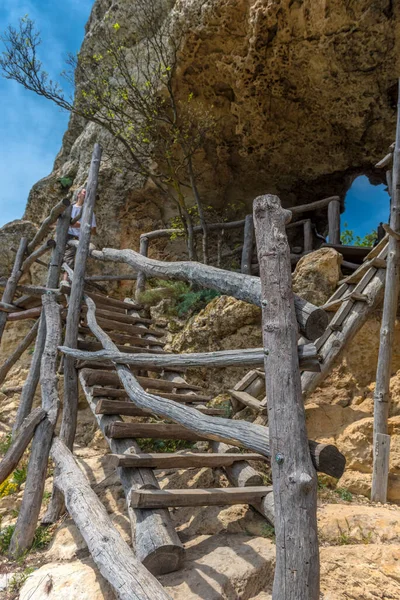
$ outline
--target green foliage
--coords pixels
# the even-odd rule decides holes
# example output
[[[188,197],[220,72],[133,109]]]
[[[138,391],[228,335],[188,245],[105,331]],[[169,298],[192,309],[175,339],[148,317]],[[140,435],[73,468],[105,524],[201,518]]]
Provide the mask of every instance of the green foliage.
[[[54,526],[40,526],[36,529],[33,542],[29,552],[32,552],[44,549],[48,546],[53,536],[54,530]],[[4,555],[7,554],[10,545],[11,539],[15,529],[15,525],[10,525],[0,530],[0,555]]]
[[[173,453],[179,451],[177,450],[189,449],[193,448],[194,442],[183,440],[164,440],[149,438],[141,438],[137,440],[137,441],[143,452],[153,453]]]
[[[335,492],[342,500],[349,502],[351,502],[353,498],[352,494],[345,488],[337,488],[336,487]]]
[[[350,245],[366,247],[372,247],[374,243],[377,239],[377,231],[375,230],[361,238],[360,236],[355,236],[353,230],[347,229],[348,225],[347,223],[343,223],[345,228],[342,232],[340,237],[342,244],[346,245]]]
[[[62,177],[56,180],[59,182],[62,188],[62,189],[66,189],[70,188],[73,182],[73,179],[70,177]]]
[[[22,464],[20,468],[15,470],[0,486],[0,498],[13,494],[19,491],[22,484],[26,481],[27,473],[27,464]]]
[[[12,441],[12,436],[11,432],[0,437],[0,454],[3,455],[7,452],[11,445]]]
[[[264,537],[270,539],[275,542],[276,537],[275,534],[275,530],[274,526],[268,523],[265,523],[262,528],[261,533],[262,537]]]
[[[10,525],[0,530],[0,555],[5,555],[7,552],[10,545],[11,540],[13,533],[15,529],[15,525]]]
[[[26,480],[27,476],[27,465],[22,465],[21,468],[15,470],[12,477],[14,482],[20,487]]]
[[[208,290],[192,291],[181,296],[180,301],[177,307],[177,314],[181,317],[190,313],[194,313],[198,312],[204,308],[209,302],[215,298],[220,296],[222,294],[215,290]]]

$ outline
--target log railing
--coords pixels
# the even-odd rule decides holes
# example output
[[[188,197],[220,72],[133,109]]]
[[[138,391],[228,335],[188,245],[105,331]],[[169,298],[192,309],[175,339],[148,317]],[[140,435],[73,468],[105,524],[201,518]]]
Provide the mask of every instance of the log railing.
[[[251,258],[254,250],[254,228],[252,215],[247,215],[245,219],[226,223],[210,223],[207,227],[208,232],[217,232],[218,236],[217,251],[217,266],[221,264],[221,235],[227,230],[244,229],[241,262],[241,273],[252,274]],[[315,202],[290,208],[292,215],[296,217],[303,214],[327,208],[327,214],[329,242],[333,244],[340,244],[340,198],[336,196],[331,196]],[[140,237],[140,246],[139,251],[142,256],[148,257],[149,245],[150,240],[165,238],[169,238],[174,234],[183,234],[185,230],[167,228],[144,233]],[[286,225],[286,229],[303,227],[303,254],[313,251],[312,220],[307,218]],[[145,271],[139,271],[137,276],[136,293],[136,298],[139,299],[140,295],[145,289],[146,275]],[[196,234],[203,234],[203,227],[195,226],[192,231]]]

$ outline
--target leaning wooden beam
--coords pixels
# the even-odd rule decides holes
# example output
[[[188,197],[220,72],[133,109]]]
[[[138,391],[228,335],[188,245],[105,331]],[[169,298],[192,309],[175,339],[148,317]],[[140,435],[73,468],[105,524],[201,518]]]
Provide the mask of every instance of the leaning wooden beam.
[[[36,389],[39,381],[41,360],[45,344],[46,334],[46,327],[45,320],[42,315],[40,319],[35,347],[30,369],[26,380],[24,384],[17,412],[16,420],[13,429],[13,433],[15,433],[31,410]],[[68,206],[58,219],[56,230],[56,245],[52,252],[47,279],[47,288],[55,288],[58,286],[62,263],[66,245],[72,207]]]
[[[89,253],[94,207],[96,201],[98,180],[102,151],[101,145],[95,143],[88,178],[87,191],[83,208],[80,229],[80,235],[75,259],[74,274],[70,291],[65,333],[65,344],[73,348],[77,346],[77,342],[80,317],[80,309],[83,297],[87,260]],[[68,448],[72,449],[75,437],[77,422],[79,388],[77,370],[73,359],[65,356],[64,363],[64,381],[63,410],[60,433],[60,438]],[[46,520],[57,521],[63,509],[63,500],[61,494],[54,490],[46,515]]]
[[[173,525],[168,510],[150,510],[146,511],[134,510],[130,507],[129,501],[132,491],[144,487],[159,488],[158,483],[151,469],[122,468],[117,469],[123,487],[127,503],[134,547],[137,557],[152,574],[159,575],[178,570],[182,565],[184,554],[184,550]],[[83,392],[102,432],[104,435],[107,427],[122,418],[116,415],[100,415],[96,413],[97,402],[93,395],[91,387],[87,383],[84,369],[79,374],[79,378]],[[113,453],[120,454],[134,450],[137,454],[142,451],[134,439],[110,439],[105,434],[105,439]]]
[[[285,224],[290,218],[290,212],[282,209],[278,196],[268,195],[256,198],[254,202],[254,218],[262,289],[263,337],[264,347],[271,350],[265,361],[266,392],[268,397],[268,412],[272,474],[275,510],[276,554],[276,564],[272,596],[272,600],[319,600],[319,557],[317,527],[317,476],[310,457],[303,400],[301,393],[301,382],[297,356],[297,329],[292,284],[289,246],[285,231]]]
[[[88,282],[98,282],[105,281],[109,282],[118,281],[127,281],[136,280],[137,278],[137,274],[123,274],[119,275],[101,275],[89,276],[85,277],[85,281]]]
[[[51,444],[60,406],[58,395],[58,380],[56,371],[57,357],[57,350],[61,337],[61,329],[60,308],[53,295],[49,294],[43,297],[43,303],[45,319],[46,339],[41,362],[40,379],[42,398],[42,407],[47,413],[46,417],[37,427],[33,438],[26,482],[21,506],[14,532],[11,540],[9,552],[13,558],[21,557],[32,545],[42,502]]]
[[[389,231],[389,247],[387,263],[385,288],[380,336],[380,341],[374,397],[374,444],[371,501],[386,503],[389,468],[388,458],[390,441],[388,434],[388,422],[390,402],[390,379],[392,372],[392,358],[396,316],[398,307],[400,268],[400,97],[399,95],[397,111],[397,126],[395,147],[393,155],[393,168],[390,222],[390,228],[397,235],[391,235]],[[398,81],[398,89],[400,95],[400,80]]]
[[[218,290],[223,293],[254,304],[261,306],[261,286],[259,277],[226,271],[218,268],[194,262],[172,262],[168,263],[147,258],[129,249],[120,250],[105,248],[101,251],[92,251],[91,256],[100,260],[116,262],[124,262],[130,265],[135,269],[145,272],[148,276],[166,279],[188,280],[201,286]],[[318,308],[295,295],[296,316],[301,330],[307,338],[312,341],[319,337],[325,330],[328,323],[328,317],[324,310]]]
[[[19,309],[13,304],[9,304],[5,302],[0,302],[0,311],[2,311],[8,313],[12,313],[17,311]]]
[[[53,239],[49,239],[41,246],[26,258],[21,266],[21,270],[23,273],[28,271],[35,261],[51,249],[55,247],[56,243]]]
[[[80,360],[100,361],[107,360],[131,365],[142,368],[180,367],[184,368],[197,367],[216,368],[225,367],[264,366],[265,353],[263,349],[256,349],[230,350],[200,353],[178,354],[163,354],[165,355],[147,353],[141,354],[133,354],[122,352],[113,352],[106,350],[91,352],[69,348],[61,345],[60,349],[64,354]],[[298,346],[299,365],[301,370],[320,370],[317,351],[314,344],[304,346]]]
[[[253,217],[251,214],[246,216],[245,220],[244,233],[244,240],[241,263],[241,273],[247,274],[251,275],[251,267],[253,250],[254,242],[254,228]]]
[[[270,456],[269,443],[269,433],[268,428],[250,423],[199,414],[199,411],[177,403],[145,392],[127,366],[117,364],[116,368],[120,379],[131,401],[140,408],[152,410],[156,414],[169,419],[208,439],[226,442],[236,446],[241,446],[266,456]],[[332,473],[343,473],[345,462],[344,456],[333,446],[327,451],[327,445],[323,450],[314,464],[317,470]],[[88,306],[88,323],[92,332],[101,342],[106,349],[115,350],[115,346],[105,332],[98,326],[95,316],[95,304],[87,297],[86,302]],[[311,442],[309,446],[313,460],[315,460],[316,452],[315,442]],[[329,458],[326,464],[325,459],[329,453]],[[335,456],[331,455],[331,450]]]
[[[32,411],[28,417],[24,421],[19,431],[17,436],[13,441],[0,463],[0,486],[16,468],[21,458],[33,437],[35,429],[39,423],[43,420],[46,415],[46,411],[43,408],[39,407]]]
[[[17,287],[18,282],[22,274],[21,268],[28,243],[27,238],[21,238],[10,277],[5,284],[5,288],[2,297],[2,302],[8,304],[12,304]],[[0,342],[4,331],[8,314],[4,312],[0,312]]]
[[[11,355],[7,359],[0,368],[0,385],[3,383],[8,373],[13,366],[34,341],[37,335],[39,324],[38,320],[25,337],[20,343]]]
[[[28,245],[27,250],[30,255],[38,245],[47,236],[50,231],[52,225],[56,222],[58,218],[70,205],[70,201],[67,197],[55,205],[51,210],[47,218],[44,220],[36,234],[32,240]]]
[[[82,472],[72,454],[59,438],[55,438],[51,450],[51,456],[56,465],[55,484],[64,496],[67,509],[85,541],[92,557],[101,574],[111,585],[117,598],[121,600],[167,600],[171,597],[166,593],[162,586],[141,563],[123,539],[113,524],[105,508],[91,487],[86,477]]]

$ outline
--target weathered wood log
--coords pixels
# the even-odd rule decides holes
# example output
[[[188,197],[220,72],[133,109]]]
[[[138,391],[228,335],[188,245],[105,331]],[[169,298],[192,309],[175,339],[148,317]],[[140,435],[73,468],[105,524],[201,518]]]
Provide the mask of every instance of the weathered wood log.
[[[380,341],[374,397],[374,444],[371,500],[386,503],[387,481],[389,473],[389,459],[385,456],[388,452],[387,445],[379,443],[378,434],[388,435],[388,422],[390,402],[390,379],[392,372],[392,360],[395,325],[398,306],[400,280],[400,95],[398,99],[396,138],[393,160],[392,195],[390,209],[390,228],[395,235],[386,229],[389,234],[388,251],[383,309],[380,336]],[[400,94],[400,80],[398,80],[398,89]]]
[[[393,154],[394,153],[390,152],[382,159],[375,165],[375,168],[380,169],[382,169],[392,165],[393,159]]]
[[[101,345],[97,342],[84,341],[78,340],[78,347],[79,351],[90,352],[96,352],[100,351]],[[135,355],[143,353],[146,354],[149,352],[149,349],[138,346],[131,346],[117,345],[118,351],[124,354],[134,353]],[[156,351],[157,355],[166,354],[165,350],[159,350],[157,345]]]
[[[0,486],[16,468],[21,458],[33,437],[35,429],[39,423],[43,420],[46,415],[46,411],[42,408],[38,407],[31,412],[22,424],[17,436],[13,441],[0,463]]]
[[[269,433],[268,428],[245,422],[235,421],[203,415],[194,409],[160,397],[144,391],[140,384],[127,367],[122,365],[117,365],[117,371],[121,381],[129,397],[138,408],[149,409],[161,416],[169,419],[208,439],[226,442],[237,446],[241,446],[269,457]],[[335,460],[329,453],[327,462],[324,451],[316,454],[316,447],[310,443],[310,450],[315,468],[328,474],[333,472],[337,473],[344,470],[345,460],[344,456],[332,445],[332,451],[336,453]],[[88,306],[88,320],[89,326],[93,333],[101,342],[106,349],[115,350],[115,346],[104,331],[96,323],[94,303],[87,297],[86,302]]]
[[[113,415],[118,414],[124,416],[145,416],[152,415],[151,411],[147,410],[139,409],[129,401],[123,401],[109,400],[104,398],[99,400],[96,409],[96,414],[111,414]],[[205,414],[212,415],[218,415],[222,416],[226,414],[225,409],[209,408],[197,403],[194,407]]]
[[[51,448],[51,455],[56,465],[55,484],[64,496],[66,506],[88,547],[90,553],[96,565],[105,579],[110,583],[118,599],[123,600],[166,600],[170,598],[161,585],[149,572],[136,557],[114,526],[104,507],[91,487],[68,448],[56,437]]]
[[[3,383],[8,373],[13,366],[34,341],[37,335],[39,324],[38,320],[25,337],[20,343],[11,355],[7,359],[0,368],[0,385]]]
[[[265,354],[263,349],[249,349],[220,351],[200,353],[178,354],[130,354],[122,346],[118,352],[103,350],[91,352],[61,346],[60,349],[64,354],[80,360],[100,361],[107,360],[149,369],[155,368],[178,367],[186,368],[195,367],[217,368],[226,367],[263,366]],[[304,346],[298,346],[299,365],[301,370],[320,370],[318,355],[314,344]],[[91,344],[85,341],[81,347]]]
[[[304,205],[294,206],[290,208],[291,215],[297,215],[312,211],[313,212],[319,210],[328,206],[333,201],[340,201],[340,196],[332,196],[324,199],[307,204]]]
[[[150,259],[139,254],[130,249],[120,250],[106,248],[101,251],[92,251],[90,256],[102,260],[116,262],[124,262],[130,265],[136,270],[141,270],[149,276],[164,279],[188,280],[203,287],[217,289],[223,293],[254,304],[261,306],[261,285],[258,277],[231,272],[193,262],[175,262],[167,263]],[[325,330],[328,323],[327,315],[324,311],[307,302],[298,296],[295,296],[296,313],[300,328],[306,337],[312,341],[319,337]]]
[[[305,253],[312,252],[313,248],[312,222],[309,218],[304,221],[303,230],[304,241],[303,248],[303,252]]]
[[[46,336],[46,327],[45,320],[42,315],[40,319],[35,347],[30,369],[26,380],[24,384],[17,412],[16,420],[13,429],[13,433],[15,433],[31,410],[34,397],[39,380],[40,374],[40,367]],[[56,245],[52,252],[47,279],[47,288],[55,288],[58,284],[61,271],[61,267],[66,246],[68,231],[72,208],[70,205],[61,215],[58,220],[56,228]]]
[[[113,307],[113,310],[107,310],[103,308],[99,307],[96,311],[97,316],[103,318],[107,320],[118,321],[122,323],[126,323],[134,325],[138,323],[147,325],[151,325],[155,322],[151,319],[144,319],[139,316],[135,316],[129,315],[121,309],[121,313],[117,312]],[[84,315],[86,313],[87,307],[82,305],[81,311]],[[158,330],[158,333],[165,335],[165,332]]]
[[[21,268],[22,274],[28,271],[35,261],[51,249],[55,247],[56,243],[53,239],[48,239],[45,243],[26,258],[22,264]]]
[[[159,575],[175,571],[181,567],[184,555],[184,549],[177,535],[169,514],[168,510],[164,509],[154,510],[133,510],[130,506],[130,497],[133,490],[145,487],[158,488],[159,486],[152,470],[148,469],[119,468],[118,472],[125,494],[131,526],[133,544],[137,557],[152,574]],[[92,395],[91,390],[85,379],[85,371],[80,371],[79,378],[84,394],[101,430],[105,434],[106,427],[119,420],[120,416],[95,414],[96,400]],[[141,449],[134,439],[112,440],[105,435],[106,441],[113,453],[123,454],[133,448],[135,452],[140,453]]]
[[[246,216],[245,220],[244,233],[244,241],[242,254],[241,265],[241,273],[247,274],[251,275],[251,266],[253,250],[254,240],[254,230],[253,217],[251,214]]]
[[[172,440],[203,441],[207,439],[203,436],[193,432],[179,424],[153,423],[129,423],[121,421],[117,421],[106,428],[105,433],[107,437],[114,439],[119,439],[131,437],[134,438],[144,438]]]
[[[160,392],[158,390],[157,394],[159,397],[174,400],[177,402],[186,403],[202,403],[210,401],[211,397],[206,396],[197,394],[193,395],[184,395],[176,393]],[[93,386],[93,396],[97,397],[101,397],[122,398],[129,402],[130,402],[127,393],[125,389],[114,389],[106,387],[99,387]]]
[[[290,252],[284,226],[291,214],[282,208],[278,197],[271,195],[257,197],[254,203],[254,218],[262,289],[263,333],[264,347],[271,350],[265,361],[266,390],[268,397],[268,412],[271,460],[275,509],[276,553],[276,565],[272,596],[273,600],[319,600],[319,558],[317,528],[317,477],[310,456],[297,355],[297,328],[291,277]]]
[[[145,389],[167,390],[180,389],[201,390],[199,386],[186,382],[182,383],[181,382],[175,383],[161,379],[157,379],[149,377],[138,377],[137,380]],[[88,385],[121,385],[121,381],[116,372],[105,371],[103,372],[99,370],[85,370],[85,375]]]
[[[329,243],[334,244],[340,244],[340,200],[334,200],[329,203],[328,208],[328,224],[329,230],[328,234],[329,238]]]
[[[0,302],[0,311],[2,311],[6,313],[12,313],[17,311],[18,310],[16,306],[12,304],[9,304],[5,302]]]
[[[135,325],[123,322],[119,319],[114,320],[103,318],[100,313],[98,317],[99,323],[101,323],[105,330],[112,330],[121,331],[131,335],[140,335],[145,332],[143,330],[139,325]],[[156,329],[148,329],[148,333],[156,337],[163,337],[167,334],[165,331]],[[87,323],[84,321],[85,325]]]
[[[111,339],[115,342],[120,345],[125,345],[125,344],[136,347],[144,347],[145,351],[155,353],[163,352],[163,350],[153,350],[153,348],[145,350],[149,346],[159,346],[163,343],[158,339],[154,341],[150,339],[145,339],[141,337],[128,335],[111,331],[108,334]],[[79,327],[79,333],[90,336],[92,335],[88,327]]]
[[[2,302],[8,304],[12,304],[17,287],[18,282],[22,274],[21,268],[28,243],[27,238],[21,238],[14,262],[11,274],[4,286],[4,291],[2,297]],[[0,342],[4,331],[8,314],[4,312],[0,312]]]
[[[271,487],[259,486],[261,487],[234,488],[188,489],[183,490],[179,489],[157,490],[139,490],[132,493],[131,500],[131,505],[135,507],[148,508],[202,506],[217,506],[241,504],[251,504],[252,501],[262,498],[271,492]]]
[[[135,296],[136,300],[139,300],[142,292],[144,292],[146,283],[146,274],[143,270],[138,272],[136,287],[136,291]],[[142,235],[140,238],[140,245],[139,252],[142,256],[146,257],[148,256],[149,238]]]
[[[14,300],[13,304],[18,308],[20,308],[25,310],[31,308],[42,306],[41,300],[40,298],[28,295],[24,295]]]
[[[131,281],[137,279],[137,274],[123,274],[119,275],[100,275],[86,276],[85,279],[86,282],[98,282],[105,281],[109,282],[120,281]]]
[[[41,362],[40,378],[42,397],[42,407],[47,413],[46,417],[36,428],[33,439],[26,482],[21,506],[14,532],[11,540],[9,552],[14,559],[23,555],[32,545],[42,502],[50,449],[60,404],[58,396],[56,367],[57,359],[57,350],[61,337],[61,327],[60,310],[53,295],[49,294],[43,297],[43,303],[45,319],[46,339]]]
[[[35,307],[37,308],[33,308],[26,310],[20,310],[17,312],[13,312],[8,314],[7,317],[7,321],[11,321],[11,322],[30,319],[34,319],[40,316],[42,311],[42,307]]]
[[[50,231],[52,225],[56,222],[58,218],[70,205],[70,201],[67,197],[55,205],[51,210],[47,218],[44,220],[36,234],[32,240],[28,245],[27,250],[30,255],[34,250],[42,241],[47,236]]]
[[[242,404],[255,411],[259,413],[267,413],[267,409],[262,405],[260,401],[255,398],[248,393],[243,391],[237,391],[233,389],[228,390],[228,391],[234,399],[238,401]]]
[[[209,453],[197,453],[184,451],[177,453],[142,453],[138,454],[134,452],[120,455],[108,455],[107,459],[114,467],[164,469],[175,468],[210,467],[210,468],[227,467],[243,460],[243,455],[239,453],[225,453],[221,454]],[[250,460],[264,462],[266,458],[258,454],[252,453],[244,456]]]

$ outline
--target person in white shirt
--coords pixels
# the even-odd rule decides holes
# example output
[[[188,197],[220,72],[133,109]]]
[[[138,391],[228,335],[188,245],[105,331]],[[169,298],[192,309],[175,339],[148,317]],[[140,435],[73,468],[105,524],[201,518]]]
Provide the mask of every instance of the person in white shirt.
[[[81,214],[86,196],[86,190],[83,186],[76,194],[77,199],[76,203],[72,206],[71,220],[73,220]],[[64,260],[73,270],[75,261],[76,247],[67,245],[66,251],[64,255]],[[78,221],[69,227],[67,241],[74,240],[79,240],[80,234],[80,228],[81,224],[79,219]],[[92,222],[91,234],[96,234],[96,219],[93,213]],[[64,280],[68,279],[67,273],[64,273]]]

